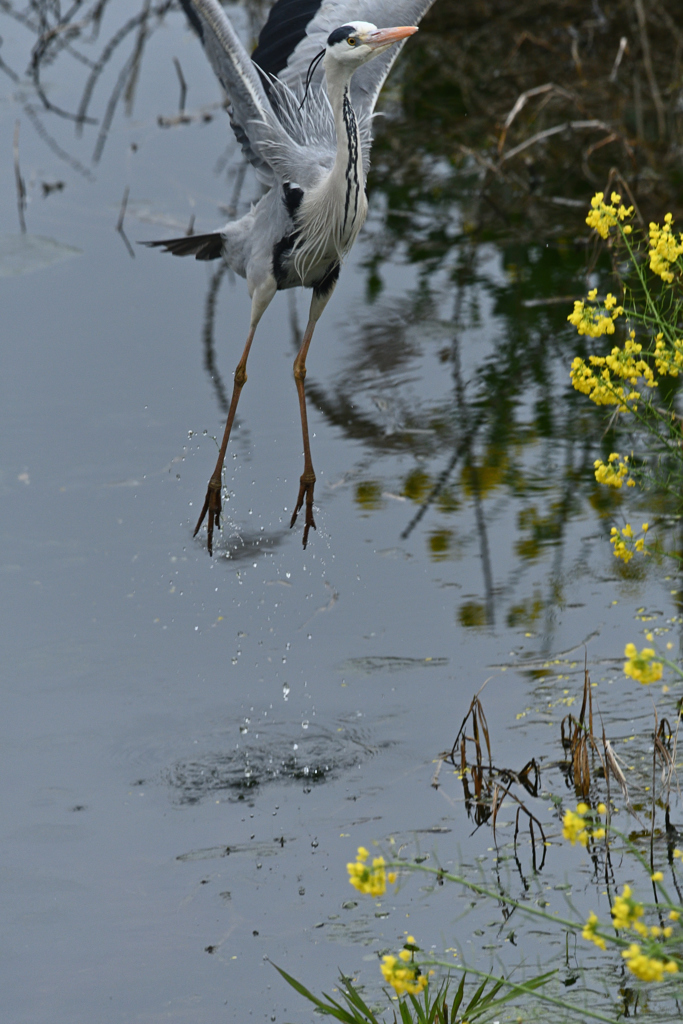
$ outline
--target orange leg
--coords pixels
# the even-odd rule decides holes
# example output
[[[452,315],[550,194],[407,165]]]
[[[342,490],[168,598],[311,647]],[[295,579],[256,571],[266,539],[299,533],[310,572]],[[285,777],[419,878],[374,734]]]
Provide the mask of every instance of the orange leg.
[[[306,549],[310,528],[316,529],[313,513],[314,490],[316,479],[311,457],[305,393],[306,361],[315,326],[334,290],[335,278],[325,295],[314,291],[310,310],[309,319],[300,348],[294,363],[294,375],[299,401],[304,450],[304,470],[300,480],[300,486],[297,500],[290,524],[290,529],[294,526],[305,499],[306,506],[303,539],[303,547]]]
[[[275,281],[271,280],[253,292],[250,330],[245,347],[235,372],[232,396],[225,429],[215,468],[209,482],[203,507],[195,528],[193,536],[197,535],[208,512],[207,537],[207,546],[209,554],[213,554],[213,538],[214,524],[219,530],[222,510],[221,494],[223,466],[235,415],[242,389],[247,380],[246,365],[256,328],[260,319],[275,293]]]
[[[302,546],[306,549],[310,528],[316,529],[313,513],[314,489],[316,479],[311,457],[305,393],[306,361],[307,353],[312,339],[315,321],[309,320],[302,343],[294,364],[294,375],[298,394],[304,449],[304,471],[300,479],[300,487],[296,505],[290,523],[290,529],[294,526],[305,499],[306,503],[305,523]]]

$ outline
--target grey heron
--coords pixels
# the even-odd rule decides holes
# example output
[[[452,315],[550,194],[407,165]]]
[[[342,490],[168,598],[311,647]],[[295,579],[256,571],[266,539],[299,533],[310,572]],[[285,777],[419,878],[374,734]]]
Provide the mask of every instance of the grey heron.
[[[334,291],[342,262],[357,237],[367,214],[366,184],[372,139],[372,117],[380,90],[400,50],[434,0],[276,0],[250,59],[218,0],[180,0],[228,97],[231,123],[239,143],[267,191],[247,214],[213,233],[145,243],[179,256],[193,255],[199,260],[222,258],[235,273],[246,278],[252,305],[247,341],[235,372],[232,396],[221,447],[193,536],[197,535],[208,513],[207,546],[212,555],[214,525],[220,530],[222,473],[228,443],[241,391],[247,379],[246,365],[257,325],[277,291],[300,286],[313,289],[309,318],[294,365],[304,446],[304,467],[290,529],[306,501],[303,547],[315,522],[313,508],[315,477],[309,443],[305,393],[306,359],[316,324]]]

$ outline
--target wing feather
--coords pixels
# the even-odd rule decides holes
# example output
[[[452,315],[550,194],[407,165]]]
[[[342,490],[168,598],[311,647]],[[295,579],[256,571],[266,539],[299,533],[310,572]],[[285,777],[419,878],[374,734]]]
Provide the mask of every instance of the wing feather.
[[[182,5],[203,46],[210,63],[230,102],[232,125],[239,142],[265,184],[273,185],[278,181],[296,181],[303,187],[310,187],[317,182],[324,167],[312,160],[313,153],[306,148],[306,137],[313,132],[299,131],[300,140],[292,129],[295,125],[296,98],[285,85],[278,86],[278,102],[290,111],[289,122],[279,116],[267,94],[259,73],[217,0],[181,0]]]

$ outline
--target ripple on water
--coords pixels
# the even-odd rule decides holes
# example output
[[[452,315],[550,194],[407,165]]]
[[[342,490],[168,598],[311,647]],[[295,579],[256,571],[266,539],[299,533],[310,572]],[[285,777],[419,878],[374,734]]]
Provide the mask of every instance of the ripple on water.
[[[272,782],[302,782],[308,785],[319,784],[361,764],[390,743],[373,744],[362,732],[345,727],[336,732],[312,726],[303,735],[299,734],[295,738],[282,732],[272,733],[260,728],[258,738],[244,740],[229,751],[209,752],[201,757],[177,762],[168,770],[167,779],[174,792],[175,799],[182,804],[197,803],[207,796],[222,793],[231,801],[242,799],[248,792],[251,796],[261,787]]]

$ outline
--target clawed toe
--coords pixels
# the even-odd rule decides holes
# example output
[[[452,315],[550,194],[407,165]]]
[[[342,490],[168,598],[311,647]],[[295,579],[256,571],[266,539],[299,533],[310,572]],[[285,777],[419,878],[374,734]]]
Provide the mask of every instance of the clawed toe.
[[[312,480],[306,480],[302,476],[296,505],[290,521],[290,530],[295,524],[299,513],[303,506],[305,500],[306,505],[305,522],[303,537],[303,548],[305,549],[307,545],[310,528],[317,529],[313,514],[313,509],[315,478]]]
[[[221,496],[221,483],[220,479],[212,478],[209,483],[203,507],[195,528],[193,535],[196,537],[208,512],[207,535],[207,547],[209,555],[213,555],[213,537],[214,525],[219,530],[221,526],[220,520],[222,511]]]

